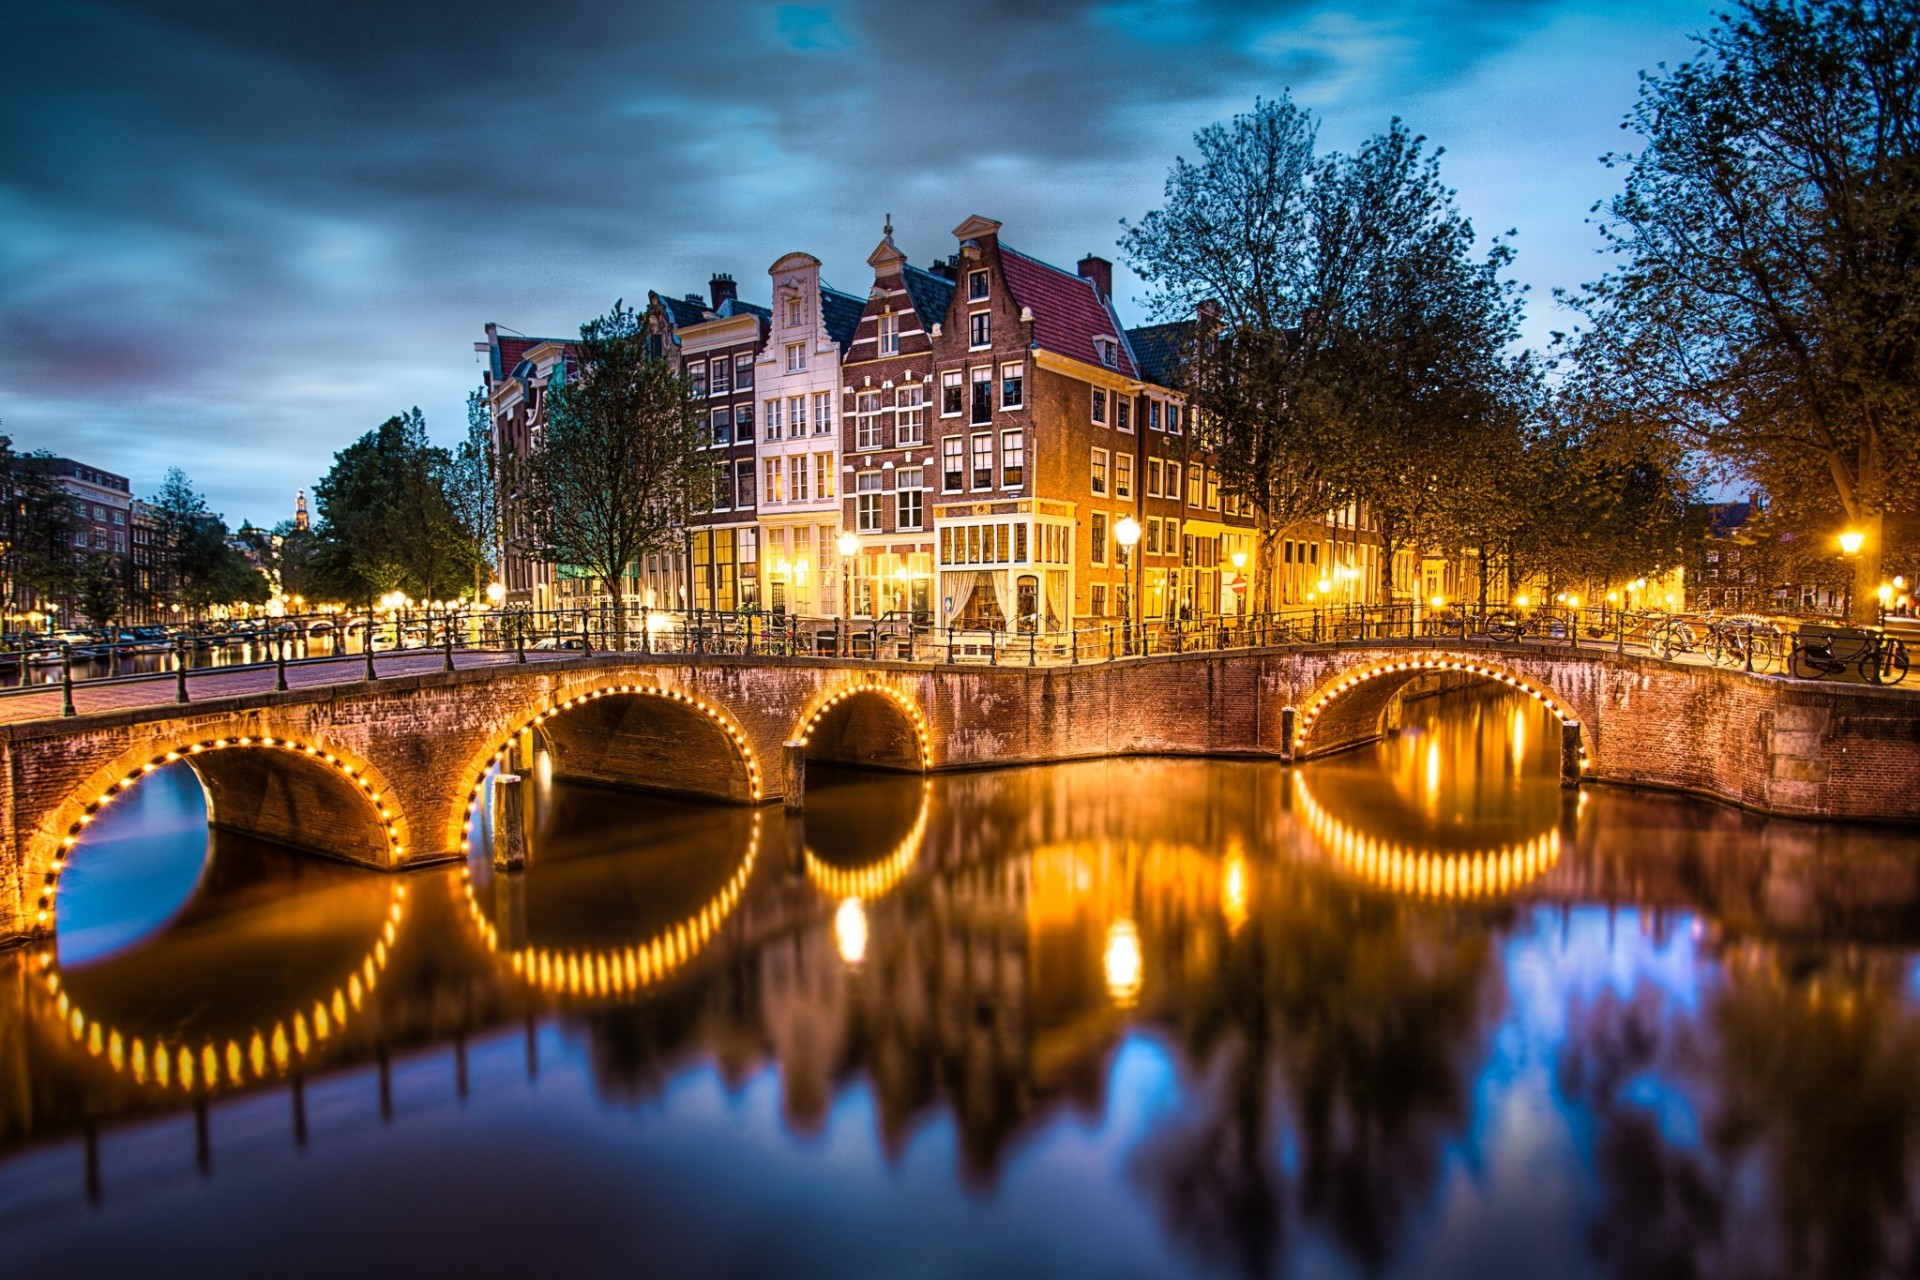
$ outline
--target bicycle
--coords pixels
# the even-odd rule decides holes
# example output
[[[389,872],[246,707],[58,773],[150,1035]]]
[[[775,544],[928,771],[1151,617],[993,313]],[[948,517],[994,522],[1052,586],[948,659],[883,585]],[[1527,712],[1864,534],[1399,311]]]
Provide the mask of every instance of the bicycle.
[[[1909,658],[1904,643],[1896,638],[1870,633],[1857,638],[1836,633],[1803,633],[1795,637],[1788,670],[1797,678],[1818,680],[1840,675],[1852,666],[1867,683],[1882,685],[1898,684],[1904,680],[1909,670]],[[1836,642],[1855,640],[1849,649],[1836,652]]]
[[[1684,617],[1672,617],[1652,636],[1652,647],[1656,657],[1671,661],[1676,655],[1699,651],[1704,647],[1705,639],[1700,633],[1698,620]]]
[[[1741,618],[1721,620],[1711,623],[1707,641],[1707,656],[1715,666],[1745,667],[1754,671],[1765,671],[1778,659],[1781,634],[1772,624],[1758,619]]]

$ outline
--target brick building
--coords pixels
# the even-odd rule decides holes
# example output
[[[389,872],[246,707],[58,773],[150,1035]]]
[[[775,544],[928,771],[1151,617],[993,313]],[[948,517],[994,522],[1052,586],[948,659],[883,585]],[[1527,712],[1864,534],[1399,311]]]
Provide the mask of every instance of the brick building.
[[[561,569],[532,550],[514,500],[518,494],[517,466],[538,448],[547,424],[546,395],[556,369],[575,354],[568,341],[502,333],[497,323],[485,324],[485,340],[473,345],[485,357],[483,377],[492,426],[494,452],[499,460],[505,526],[501,531],[502,548],[499,575],[510,602],[539,609],[556,607],[560,602]]]

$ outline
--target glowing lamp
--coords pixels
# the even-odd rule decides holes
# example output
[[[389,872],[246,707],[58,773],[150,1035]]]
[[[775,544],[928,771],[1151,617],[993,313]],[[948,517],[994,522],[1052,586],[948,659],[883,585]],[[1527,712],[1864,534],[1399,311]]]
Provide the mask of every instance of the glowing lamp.
[[[1430,607],[1436,610],[1442,609],[1445,605],[1446,601],[1443,595],[1435,594],[1429,601]]]
[[[1863,532],[1855,530],[1848,530],[1841,533],[1838,537],[1838,541],[1843,553],[1849,556],[1858,554],[1864,543],[1865,536]]]
[[[496,581],[489,584],[486,588],[486,597],[490,603],[496,607],[501,604],[507,593],[507,588],[501,583]]]
[[[1123,517],[1114,527],[1113,533],[1116,541],[1121,548],[1130,551],[1140,540],[1143,528],[1135,518],[1129,515]]]
[[[851,558],[859,551],[859,539],[852,532],[843,532],[839,537],[836,544],[839,554],[844,558]]]
[[[1530,598],[1524,593],[1516,595],[1513,599],[1514,606],[1521,609],[1527,608],[1530,603]]]

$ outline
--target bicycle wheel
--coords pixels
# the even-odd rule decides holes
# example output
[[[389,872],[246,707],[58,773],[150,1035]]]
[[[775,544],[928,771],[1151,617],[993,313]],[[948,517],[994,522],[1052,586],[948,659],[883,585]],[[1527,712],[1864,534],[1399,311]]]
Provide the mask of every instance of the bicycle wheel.
[[[1896,640],[1887,642],[1873,651],[1869,651],[1861,660],[1859,668],[1861,676],[1869,683],[1880,684],[1897,684],[1903,681],[1908,671],[1909,661],[1904,644]]]
[[[1486,619],[1485,632],[1489,639],[1504,642],[1516,641],[1522,633],[1522,627],[1518,620],[1508,614],[1491,614]]]
[[[1830,673],[1827,668],[1831,663],[1826,660],[1826,655],[1804,642],[1796,640],[1793,644],[1789,662],[1789,671],[1795,678],[1813,680],[1821,679]]]

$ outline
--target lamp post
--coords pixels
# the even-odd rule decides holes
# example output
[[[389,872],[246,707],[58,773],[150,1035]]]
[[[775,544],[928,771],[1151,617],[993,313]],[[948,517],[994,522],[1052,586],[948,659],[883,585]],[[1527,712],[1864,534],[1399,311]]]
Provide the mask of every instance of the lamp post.
[[[1132,647],[1135,612],[1137,608],[1137,594],[1133,588],[1134,568],[1134,552],[1142,533],[1142,527],[1132,515],[1125,515],[1117,522],[1113,531],[1116,542],[1123,554],[1123,579],[1128,591],[1128,598],[1123,630],[1126,640],[1126,652],[1130,655],[1133,651]]]
[[[1248,561],[1248,554],[1243,550],[1235,550],[1230,558],[1238,579],[1236,586],[1236,613],[1244,619],[1246,611],[1247,585],[1245,571]]]
[[[851,564],[860,547],[859,539],[850,531],[840,534],[835,545],[841,559],[841,572],[843,584],[843,616],[851,617]]]
[[[1843,555],[1849,560],[1842,613],[1843,620],[1852,622],[1853,580],[1857,570],[1857,558],[1865,542],[1865,534],[1860,530],[1849,529],[1840,533],[1837,540]]]

